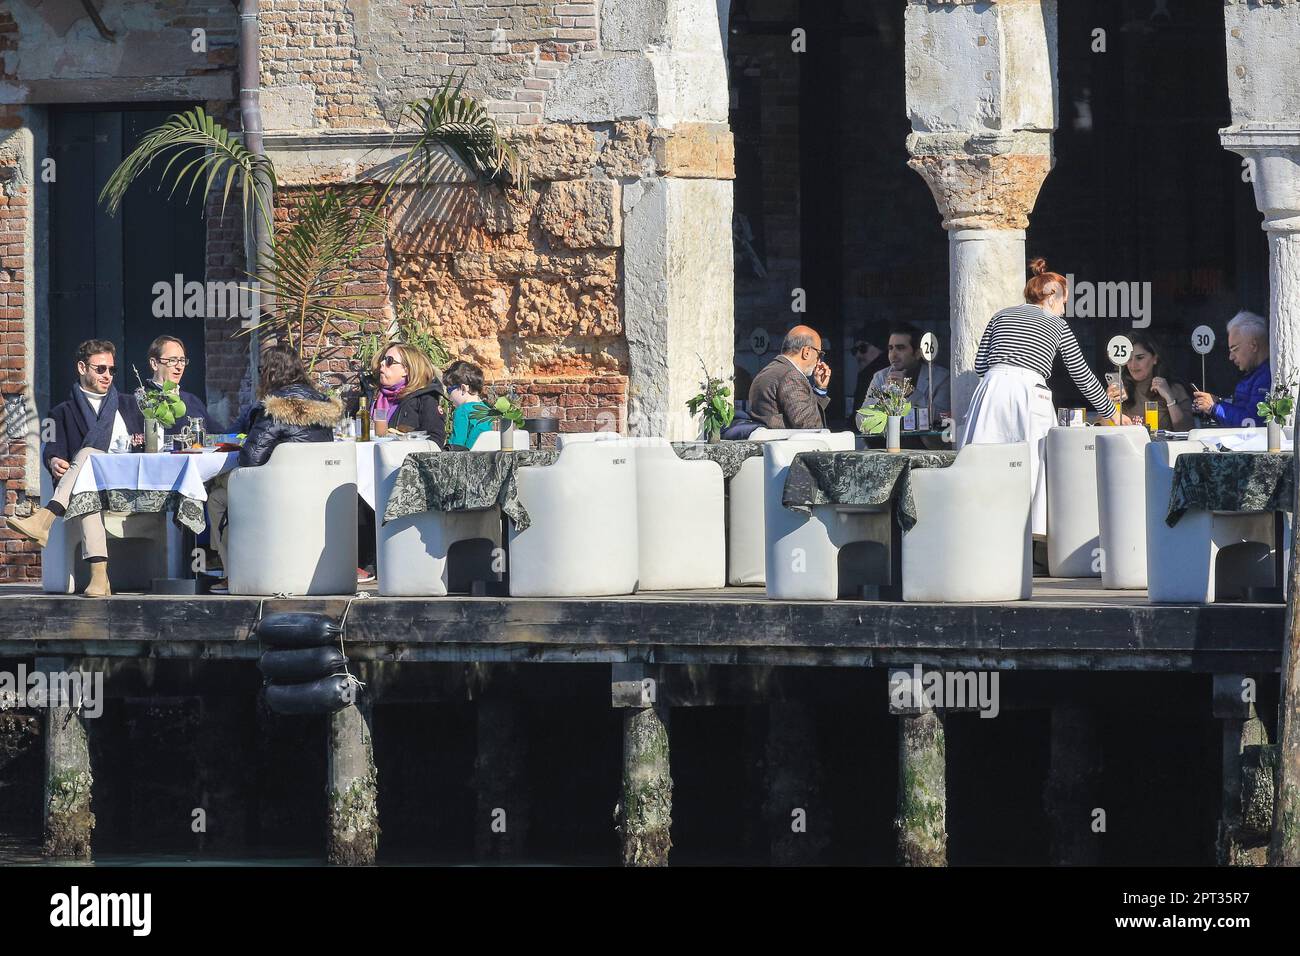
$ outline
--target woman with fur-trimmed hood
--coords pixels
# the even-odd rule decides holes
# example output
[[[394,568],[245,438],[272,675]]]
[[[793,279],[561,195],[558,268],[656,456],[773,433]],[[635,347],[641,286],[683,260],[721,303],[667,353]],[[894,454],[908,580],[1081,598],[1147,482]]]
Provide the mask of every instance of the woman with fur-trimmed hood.
[[[296,351],[286,345],[277,345],[261,354],[260,389],[261,400],[249,413],[249,428],[239,458],[240,467],[256,467],[266,463],[277,445],[287,442],[332,442],[334,437],[333,429],[343,418],[343,409],[341,399],[324,395],[309,383],[308,375]]]

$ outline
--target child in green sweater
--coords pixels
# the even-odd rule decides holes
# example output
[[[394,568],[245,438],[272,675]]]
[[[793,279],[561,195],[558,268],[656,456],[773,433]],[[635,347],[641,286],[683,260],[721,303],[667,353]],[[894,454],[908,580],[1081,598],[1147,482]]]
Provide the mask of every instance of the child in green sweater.
[[[471,420],[471,415],[476,408],[487,408],[481,397],[484,381],[482,369],[468,362],[458,360],[447,367],[442,376],[448,396],[454,407],[451,432],[448,438],[448,450],[464,450],[472,448],[479,435],[492,429],[490,418],[475,422]]]

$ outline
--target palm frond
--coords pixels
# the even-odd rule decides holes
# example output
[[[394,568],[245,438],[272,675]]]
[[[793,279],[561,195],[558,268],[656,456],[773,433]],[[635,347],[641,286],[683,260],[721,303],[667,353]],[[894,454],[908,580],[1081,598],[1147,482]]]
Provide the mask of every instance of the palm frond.
[[[412,174],[420,185],[427,185],[434,171],[440,154],[445,150],[461,161],[474,175],[503,187],[513,187],[526,191],[529,187],[529,170],[515,150],[502,136],[497,125],[485,108],[470,96],[462,93],[463,78],[453,86],[453,78],[449,76],[441,89],[432,97],[409,102],[403,108],[399,124],[409,123],[418,128],[419,137],[398,166],[389,184],[390,189],[405,175]]]
[[[363,322],[371,317],[342,305],[356,295],[344,292],[352,262],[381,236],[386,225],[382,216],[346,197],[337,190],[309,190],[293,211],[291,224],[281,231],[268,257],[254,276],[259,291],[274,297],[268,312],[236,334],[246,334],[254,330],[272,332],[287,339],[314,366],[321,345],[339,321]],[[316,346],[308,350],[307,339],[314,334]]]
[[[233,187],[237,181],[246,222],[256,213],[269,225],[272,221],[272,191],[275,181],[275,170],[270,159],[251,152],[228,130],[199,107],[185,112],[175,114],[160,126],[150,130],[110,176],[100,193],[99,200],[110,214],[116,214],[129,187],[155,163],[167,159],[161,175],[164,186],[175,168],[169,197],[188,182],[187,202],[202,181],[201,198],[206,197],[214,182],[224,175],[221,206],[223,215]]]

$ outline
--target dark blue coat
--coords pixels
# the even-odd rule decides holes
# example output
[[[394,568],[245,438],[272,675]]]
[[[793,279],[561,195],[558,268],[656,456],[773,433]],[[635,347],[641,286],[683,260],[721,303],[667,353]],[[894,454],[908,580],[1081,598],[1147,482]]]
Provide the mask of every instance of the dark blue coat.
[[[85,445],[86,434],[74,402],[71,398],[52,408],[48,417],[53,426],[51,439],[42,446],[41,459],[47,470],[53,475],[49,462],[51,458],[57,457],[70,462]],[[119,393],[119,412],[129,433],[143,437],[144,429],[144,418],[132,393]],[[143,450],[143,439],[140,446],[132,450]]]

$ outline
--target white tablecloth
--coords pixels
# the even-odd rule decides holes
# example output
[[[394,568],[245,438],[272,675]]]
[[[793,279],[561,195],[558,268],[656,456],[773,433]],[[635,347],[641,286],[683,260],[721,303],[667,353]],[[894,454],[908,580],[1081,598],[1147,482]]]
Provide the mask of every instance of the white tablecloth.
[[[151,454],[91,454],[88,468],[82,468],[72,491],[73,496],[80,493],[115,490],[175,492],[195,501],[206,501],[204,482],[237,466],[238,452],[205,452],[198,454],[155,453]]]
[[[360,498],[373,509],[375,505],[375,460],[376,450],[383,442],[394,440],[386,437],[381,439],[374,439],[368,442],[344,441],[336,442],[337,445],[349,447],[356,458],[357,487]]]

